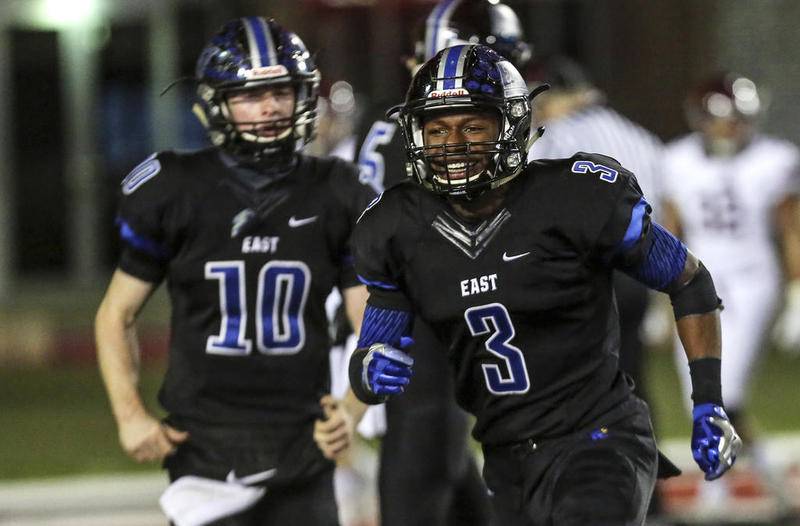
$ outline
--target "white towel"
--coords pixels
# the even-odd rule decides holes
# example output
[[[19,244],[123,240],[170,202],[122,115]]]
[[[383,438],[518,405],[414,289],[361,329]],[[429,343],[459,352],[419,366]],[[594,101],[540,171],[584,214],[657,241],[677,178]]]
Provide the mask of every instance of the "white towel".
[[[159,500],[162,510],[177,526],[203,526],[214,521],[243,511],[253,506],[266,492],[266,488],[260,487],[253,487],[194,476],[183,476],[168,486]]]

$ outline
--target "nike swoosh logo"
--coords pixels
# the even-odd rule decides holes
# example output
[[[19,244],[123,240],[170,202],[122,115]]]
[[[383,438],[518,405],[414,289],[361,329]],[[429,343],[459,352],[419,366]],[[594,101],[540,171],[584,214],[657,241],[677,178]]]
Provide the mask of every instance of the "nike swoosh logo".
[[[301,218],[299,219],[294,216],[291,216],[288,222],[289,227],[294,228],[306,225],[315,222],[319,216],[313,216],[305,218]]]
[[[235,470],[231,470],[226,477],[226,482],[248,486],[270,479],[276,474],[277,470],[276,467],[268,470],[256,473],[239,478],[235,474]]]
[[[502,256],[503,261],[507,262],[515,260],[526,256],[530,254],[531,252],[529,251],[524,253],[512,255],[508,255],[505,251]]]

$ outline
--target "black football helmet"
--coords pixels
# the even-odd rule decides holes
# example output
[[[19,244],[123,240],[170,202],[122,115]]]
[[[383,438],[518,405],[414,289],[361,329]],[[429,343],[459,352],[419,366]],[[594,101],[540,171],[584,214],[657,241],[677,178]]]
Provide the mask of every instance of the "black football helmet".
[[[458,45],[442,50],[420,68],[413,78],[404,104],[389,110],[389,117],[397,116],[405,143],[408,174],[418,183],[437,194],[474,198],[489,189],[498,187],[520,174],[526,165],[528,148],[540,135],[543,130],[531,132],[531,101],[537,92],[529,95],[526,84],[521,75],[509,61],[488,47],[480,45]],[[499,136],[493,141],[425,146],[423,134],[424,121],[434,115],[444,112],[488,112],[496,114],[499,124]],[[450,170],[463,169],[464,159],[488,156],[488,165],[482,172],[459,177],[452,177]],[[467,166],[479,164],[467,161]],[[439,168],[435,171],[432,162]]]
[[[531,57],[530,47],[525,41],[519,18],[511,8],[497,0],[442,0],[433,9],[426,20],[424,37],[415,43],[415,54],[417,62],[421,64],[435,56],[437,52],[447,47],[459,44],[480,44],[488,46],[511,62],[521,72]]]
[[[252,161],[277,155],[288,155],[298,150],[314,138],[317,122],[317,105],[320,76],[313,58],[300,38],[294,33],[283,28],[273,20],[260,17],[245,17],[228,22],[211,39],[202,52],[196,64],[197,94],[199,99],[194,111],[208,131],[212,144],[224,148],[239,158]],[[226,99],[234,92],[277,85],[292,85],[296,97],[292,118],[248,123],[233,122]],[[275,137],[260,136],[256,131],[270,128],[287,130]],[[249,125],[251,131],[236,128]]]
[[[708,152],[713,155],[728,156],[740,151],[750,140],[755,132],[757,122],[764,110],[765,104],[755,83],[747,77],[731,72],[722,72],[712,76],[697,85],[688,95],[685,105],[687,120],[691,128],[702,133]]]

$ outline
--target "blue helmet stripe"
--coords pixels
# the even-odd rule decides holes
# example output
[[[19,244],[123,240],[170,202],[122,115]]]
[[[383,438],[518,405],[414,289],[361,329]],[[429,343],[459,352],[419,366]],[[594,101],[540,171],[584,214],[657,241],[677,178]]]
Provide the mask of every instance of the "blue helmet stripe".
[[[444,59],[443,84],[442,89],[453,89],[457,87],[461,87],[462,81],[460,77],[463,73],[463,60],[462,56],[466,46],[464,45],[450,47]],[[457,86],[457,81],[459,85]]]
[[[448,23],[453,10],[457,7],[461,0],[444,0],[437,5],[431,13],[426,21],[426,52],[425,59],[427,60],[435,56],[437,52],[445,46],[444,43],[439,42],[441,31]]]
[[[274,45],[267,26],[263,18],[259,17],[246,17],[242,19],[248,36],[252,61],[252,67],[259,67],[272,65],[276,65],[276,55]]]

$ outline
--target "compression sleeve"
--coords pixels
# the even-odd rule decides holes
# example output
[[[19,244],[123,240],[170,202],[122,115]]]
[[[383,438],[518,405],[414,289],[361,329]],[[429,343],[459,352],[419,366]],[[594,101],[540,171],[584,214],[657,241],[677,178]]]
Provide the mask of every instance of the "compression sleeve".
[[[651,223],[645,244],[643,255],[639,262],[630,268],[623,270],[635,279],[653,289],[664,292],[683,271],[687,256],[687,250],[684,244],[658,223]]]
[[[381,308],[368,304],[365,310],[357,348],[367,348],[375,343],[387,343],[399,349],[402,337],[410,335],[413,316],[409,311]]]

